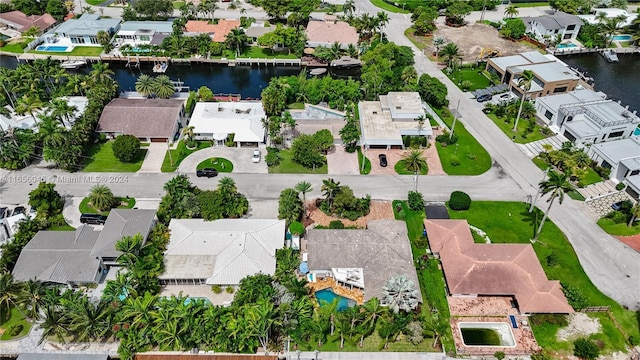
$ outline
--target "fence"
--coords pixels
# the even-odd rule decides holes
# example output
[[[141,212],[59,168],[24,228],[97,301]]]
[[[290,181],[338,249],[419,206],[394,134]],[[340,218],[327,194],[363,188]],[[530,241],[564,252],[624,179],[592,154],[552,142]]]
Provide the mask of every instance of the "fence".
[[[591,307],[587,307],[581,310],[581,312],[587,313],[588,312],[609,312],[610,308],[610,306],[589,306]]]

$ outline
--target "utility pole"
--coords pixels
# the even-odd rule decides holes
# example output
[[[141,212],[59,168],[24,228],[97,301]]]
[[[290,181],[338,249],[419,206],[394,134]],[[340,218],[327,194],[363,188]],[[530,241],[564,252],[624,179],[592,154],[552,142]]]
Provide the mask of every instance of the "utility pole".
[[[454,116],[454,118],[452,126],[450,135],[450,139],[452,139],[454,132],[455,124],[456,126],[457,117],[459,117],[459,111],[458,113],[460,103],[460,99],[458,99],[458,101]]]
[[[483,0],[483,4],[480,20],[481,23],[484,19],[486,8],[486,0]]]
[[[533,210],[540,194],[540,191],[539,186],[537,190],[537,191],[528,211],[530,213],[532,213]],[[543,177],[541,181],[540,182],[546,181],[545,180],[546,178],[549,170],[550,168],[548,167],[543,173]]]
[[[365,168],[366,158],[365,154],[366,144],[363,144],[362,147],[362,156],[361,171],[360,169],[361,174],[363,173]]]
[[[174,165],[171,153],[170,144],[168,139],[167,138],[168,153],[169,153],[171,167],[172,166]]]

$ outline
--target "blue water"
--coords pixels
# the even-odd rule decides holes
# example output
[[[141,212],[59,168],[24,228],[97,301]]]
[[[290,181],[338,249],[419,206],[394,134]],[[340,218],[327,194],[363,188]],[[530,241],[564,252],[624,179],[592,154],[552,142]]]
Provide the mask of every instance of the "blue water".
[[[633,135],[638,136],[640,136],[640,127],[639,127],[635,129]]]
[[[134,47],[130,49],[130,51],[140,53],[144,53],[152,51],[150,50],[152,49],[148,49],[142,48]]]
[[[185,305],[187,305],[193,302],[198,301],[204,302],[204,305],[211,305],[211,303],[209,299],[205,297],[189,297],[185,299],[184,304]]]
[[[572,43],[566,43],[562,44],[560,44],[559,43],[558,48],[571,48],[576,47],[576,45]]]
[[[628,41],[632,40],[632,36],[630,35],[614,35],[613,37],[612,35],[612,40],[615,41]]]
[[[330,289],[323,289],[315,292],[315,296],[320,306],[324,306],[333,303],[338,298],[338,302],[337,311],[343,311],[350,307],[355,306],[355,301],[346,298],[336,294]]]
[[[67,52],[68,46],[55,46],[41,45],[36,48],[37,51],[58,52]]]

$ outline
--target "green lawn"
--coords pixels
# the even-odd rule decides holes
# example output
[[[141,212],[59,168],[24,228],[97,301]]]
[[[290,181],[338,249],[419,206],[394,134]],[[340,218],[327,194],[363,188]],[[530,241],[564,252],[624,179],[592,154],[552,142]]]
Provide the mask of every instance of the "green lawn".
[[[76,230],[75,228],[67,224],[64,224],[66,225],[51,227],[46,230],[53,231],[71,231]]]
[[[103,52],[103,48],[100,46],[76,46],[72,51],[68,52],[57,52],[41,51],[31,50],[27,53],[50,55],[71,56],[99,56]]]
[[[371,161],[365,156],[363,156],[360,146],[357,149],[358,162],[359,170],[361,175],[367,175],[370,173],[371,169]],[[363,159],[364,161],[364,168],[363,165]]]
[[[101,4],[105,2],[105,0],[87,0],[87,2],[89,5],[96,6]]]
[[[172,1],[173,9],[179,10],[185,3],[185,1]]]
[[[305,108],[305,104],[301,102],[296,102],[288,105],[289,110],[290,109],[299,110],[304,110]]]
[[[3,316],[0,319],[0,328],[6,330],[8,329],[15,324],[22,324],[23,328],[19,334],[14,337],[9,336],[9,333],[6,331],[0,336],[0,340],[9,340],[27,335],[31,328],[31,324],[27,321],[23,314],[16,308],[12,306],[8,320],[6,317],[7,313],[3,307],[2,312]]]
[[[404,10],[401,8],[388,3],[383,0],[371,0],[371,3],[375,6],[384,10],[395,13],[401,13],[406,14],[411,12],[407,10]]]
[[[161,172],[172,172],[176,171],[182,160],[192,153],[199,150],[207,148],[211,146],[211,142],[207,141],[198,141],[196,149],[190,149],[186,148],[185,142],[181,140],[178,144],[176,148],[172,150],[168,150],[163,161],[161,168]]]
[[[395,164],[394,169],[397,174],[404,175],[414,175],[416,174],[412,171],[407,170],[407,168],[405,160],[400,160]],[[426,168],[421,168],[420,173],[420,175],[426,175],[428,172],[428,167],[424,167]]]
[[[220,173],[229,173],[233,171],[233,163],[227,159],[219,157],[214,157],[203,161],[197,165],[196,170],[200,170],[206,168],[212,168],[216,169]]]
[[[23,53],[26,46],[31,40],[28,40],[24,41],[13,41],[9,43],[6,43],[4,47],[0,47],[0,51],[15,53]]]
[[[633,235],[640,234],[640,221],[636,221],[632,227],[628,227],[626,223],[622,223],[618,224],[614,223],[611,219],[605,218],[601,218],[597,223],[603,230],[609,234],[617,236],[629,236]]]
[[[314,10],[316,12],[342,12],[344,6],[339,4],[335,4],[337,5],[324,7],[319,7]]]
[[[404,33],[407,38],[417,47],[421,50],[423,50],[432,44],[433,38],[432,36],[427,36],[419,35],[415,33],[415,29],[411,28],[408,28]]]
[[[314,169],[310,169],[296,163],[292,159],[292,151],[284,149],[279,151],[280,160],[280,164],[276,166],[269,167],[269,173],[280,173],[303,174],[328,174],[328,167],[325,160],[325,163],[322,167]]]
[[[517,2],[513,2],[515,3],[511,3],[517,8],[524,7],[532,7],[549,6],[549,3],[547,2],[523,2],[521,3]]]
[[[465,128],[461,121],[457,121],[454,131],[458,138],[457,146],[455,145],[443,146],[439,143],[436,144],[438,153],[444,170],[448,175],[479,175],[491,169],[492,161],[488,153],[482,146]],[[444,122],[451,128],[454,119],[448,109],[436,110],[436,111]],[[456,166],[451,163],[453,159],[458,159],[460,164]]]
[[[581,290],[591,306],[610,306],[613,317],[625,332],[630,336],[640,337],[638,321],[636,313],[625,309],[597,289],[584,272],[571,245],[558,227],[552,222],[547,220],[537,243],[532,245],[548,278],[559,280]],[[469,223],[485,231],[494,243],[518,243],[529,244],[533,234],[535,222],[541,219],[542,215],[541,211],[535,211],[532,215],[527,212],[529,204],[518,202],[494,202],[474,201],[468,211],[449,211],[451,218],[456,219],[467,219]],[[611,325],[605,317],[601,319],[606,336],[594,335],[590,338],[603,340],[605,352],[624,350],[621,340],[622,335],[618,332],[611,333]],[[556,350],[566,350],[568,345],[557,341],[554,336],[543,336],[547,333],[557,331],[554,327],[550,326],[533,326],[539,345],[545,349]],[[548,265],[546,258],[552,253],[559,254],[558,265]]]
[[[516,143],[523,144],[543,139],[548,137],[540,132],[541,127],[536,124],[532,132],[528,134],[524,134],[529,124],[529,121],[521,118],[518,123],[518,128],[516,133],[512,132],[515,119],[510,119],[506,123],[506,117],[499,118],[495,113],[486,114],[503,132],[506,136],[510,138]]]
[[[124,163],[117,159],[113,154],[112,145],[112,140],[104,143],[96,143],[90,148],[87,156],[91,158],[86,163],[82,171],[85,172],[135,172],[139,170],[141,166],[147,150],[145,149],[140,149],[134,162]]]
[[[281,52],[273,52],[269,49],[264,48],[257,46],[250,46],[252,47],[247,47],[239,57],[240,58],[264,58],[287,59],[299,59],[295,54],[291,54],[287,51]]]
[[[96,214],[107,215],[111,212],[109,211],[100,212],[89,204],[89,197],[84,197],[79,206],[79,210],[81,214]],[[119,209],[131,209],[135,206],[136,202],[135,198],[117,197],[117,201],[120,205],[113,207]]]
[[[461,85],[462,81],[469,81],[473,84],[466,90],[471,91],[479,89],[483,89],[487,87],[491,86],[491,81],[487,77],[482,74],[482,69],[478,68],[474,69],[470,68],[461,68],[460,70],[454,71],[449,74],[445,73],[458,87],[464,90]]]
[[[603,181],[603,178],[591,168],[587,168],[585,173],[578,178],[578,182],[577,187],[583,187]],[[550,165],[537,155],[536,157],[532,159],[533,163],[543,171],[550,167]],[[577,199],[572,196],[573,199],[584,201],[583,195],[579,195]]]

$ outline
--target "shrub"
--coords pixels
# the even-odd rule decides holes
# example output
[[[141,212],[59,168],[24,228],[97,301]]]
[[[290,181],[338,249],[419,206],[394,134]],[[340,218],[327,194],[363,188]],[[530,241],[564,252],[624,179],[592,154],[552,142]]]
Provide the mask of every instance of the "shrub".
[[[545,324],[558,325],[556,326],[562,327],[567,326],[569,322],[566,315],[560,314],[535,314],[529,318],[532,324],[537,326]]]
[[[131,162],[135,160],[139,151],[140,145],[140,141],[135,136],[131,135],[121,135],[117,136],[112,146],[113,153],[115,157],[119,160],[123,162]]]
[[[577,311],[584,309],[588,305],[588,301],[580,289],[573,286],[565,283],[561,283],[562,289],[567,300],[570,305]]]
[[[418,249],[426,249],[427,247],[427,240],[425,237],[421,236],[414,241],[415,245]]]
[[[600,350],[597,345],[593,342],[585,338],[581,338],[574,341],[574,355],[581,359],[592,360],[596,359],[599,355]]]
[[[24,328],[22,323],[18,323],[11,325],[7,330],[10,336],[13,337],[18,335],[22,332],[23,328]]]
[[[550,356],[545,353],[541,351],[531,354],[531,360],[552,360],[552,358]]]
[[[557,253],[554,252],[547,255],[546,260],[547,265],[550,266],[554,266],[558,264],[559,262],[559,258],[557,254]]]
[[[222,289],[220,285],[213,285],[211,289],[215,294],[219,294],[222,293]]]
[[[292,235],[297,235],[299,236],[303,234],[305,229],[303,224],[297,221],[292,221],[289,226],[289,230]]]
[[[501,351],[498,351],[494,353],[494,357],[499,360],[501,360],[505,358],[505,353]]]
[[[278,152],[276,151],[268,150],[267,155],[266,153],[265,160],[266,164],[270,167],[272,166],[276,166],[280,164],[280,157]]]
[[[455,191],[451,193],[449,201],[449,207],[453,210],[468,210],[471,204],[471,199],[468,194],[460,191]]]
[[[408,204],[410,209],[414,211],[422,211],[424,208],[424,201],[423,194],[419,192],[410,191],[408,194]]]
[[[440,143],[447,143],[445,144],[450,145],[455,144],[458,140],[458,136],[454,133],[452,137],[448,132],[445,131],[445,133],[436,137],[436,141]]]
[[[605,168],[601,166],[596,166],[595,168],[594,166],[594,171],[601,177],[605,179],[608,179],[610,175],[610,169]]]
[[[623,183],[618,183],[615,188],[616,188],[616,190],[620,191],[624,189],[625,189],[626,185]]]
[[[344,229],[345,227],[343,223],[339,220],[334,220],[329,223],[329,229]]]
[[[234,292],[234,288],[231,286],[227,286],[225,290],[228,294],[233,294]]]
[[[449,160],[450,164],[453,166],[458,166],[460,165],[460,161],[457,155],[453,154],[455,155],[450,155]]]
[[[634,336],[630,336],[628,339],[629,343],[633,346],[635,346],[640,345],[640,339]]]
[[[469,153],[468,152],[467,157],[470,160],[475,160],[477,158],[475,154]]]
[[[398,218],[402,220],[404,220],[406,218],[406,214],[404,210],[400,210],[398,213]]]
[[[234,147],[236,146],[234,141],[235,135],[235,133],[230,133],[228,136],[228,137],[225,142],[225,146],[228,147]]]

